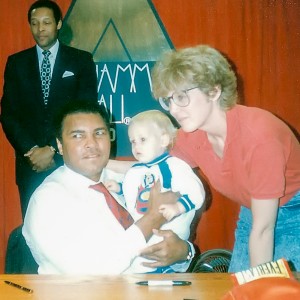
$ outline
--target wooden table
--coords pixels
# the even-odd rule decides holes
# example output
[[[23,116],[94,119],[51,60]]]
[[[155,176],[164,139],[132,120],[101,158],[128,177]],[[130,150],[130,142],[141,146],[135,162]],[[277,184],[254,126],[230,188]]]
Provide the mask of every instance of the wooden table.
[[[67,276],[45,275],[0,275],[0,299],[7,300],[29,299],[30,300],[97,300],[101,299],[114,300],[142,300],[146,299],[157,300],[164,300],[168,299],[177,300],[209,300],[220,299],[233,286],[229,274],[219,273],[193,273],[194,274],[148,275],[132,275],[110,276]],[[146,280],[184,280],[191,281],[193,285],[187,286],[179,286],[157,287],[140,286],[135,284],[138,281],[143,281]],[[5,279],[34,290],[33,294],[30,294],[4,283]],[[300,272],[294,275],[300,280]]]
[[[141,300],[145,299],[158,300],[173,299],[171,300],[196,299],[218,300],[233,286],[229,274],[214,273],[206,274],[195,274],[149,275],[132,275],[110,276],[77,276],[33,275],[0,275],[0,299],[7,300],[29,299],[50,300],[97,300],[101,299],[114,300]],[[190,286],[177,286],[155,287],[141,286],[134,284],[138,281],[149,280],[158,280],[156,279],[171,280],[185,280],[193,282]],[[30,294],[4,283],[4,280],[8,280],[31,289],[35,292]]]

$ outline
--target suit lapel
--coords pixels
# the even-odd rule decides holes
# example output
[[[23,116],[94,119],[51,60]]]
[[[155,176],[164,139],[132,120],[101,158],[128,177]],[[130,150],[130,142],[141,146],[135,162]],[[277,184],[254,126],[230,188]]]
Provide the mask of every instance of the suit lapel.
[[[56,58],[53,70],[51,81],[50,92],[50,97],[48,98],[51,98],[51,90],[54,91],[56,90],[57,86],[59,86],[60,80],[62,80],[63,73],[65,69],[65,61],[68,59],[65,53],[64,45],[60,44]]]
[[[43,97],[41,85],[41,81],[40,74],[38,58],[36,47],[31,48],[31,49],[28,61],[27,69],[31,77],[27,77],[31,80],[30,86],[31,85],[34,92],[35,90],[36,95],[36,99],[40,99],[39,103],[43,105]]]

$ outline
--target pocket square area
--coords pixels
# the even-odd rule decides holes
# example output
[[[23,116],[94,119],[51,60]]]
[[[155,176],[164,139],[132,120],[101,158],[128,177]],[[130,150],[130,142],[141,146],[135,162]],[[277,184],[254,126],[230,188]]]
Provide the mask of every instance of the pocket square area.
[[[65,71],[63,74],[62,78],[69,77],[70,76],[74,76],[74,73],[70,71]]]

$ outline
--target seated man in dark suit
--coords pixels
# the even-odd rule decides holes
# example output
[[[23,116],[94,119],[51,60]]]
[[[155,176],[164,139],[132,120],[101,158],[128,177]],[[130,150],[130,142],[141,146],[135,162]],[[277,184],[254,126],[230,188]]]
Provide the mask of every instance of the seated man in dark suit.
[[[21,202],[22,215],[25,216],[26,209],[31,195],[35,189],[44,179],[49,174],[57,167],[63,163],[58,154],[52,124],[53,116],[59,111],[64,104],[75,99],[81,99],[97,103],[97,81],[96,68],[90,53],[63,45],[58,40],[58,34],[62,24],[62,17],[61,10],[55,2],[47,0],[39,0],[32,4],[28,12],[28,20],[36,46],[10,56],[7,61],[4,77],[4,89],[1,104],[2,113],[1,118],[3,129],[16,154],[16,182],[18,186]]]
[[[102,183],[108,179],[117,179],[118,174],[105,168],[108,162],[110,151],[110,142],[109,119],[105,110],[97,104],[82,102],[70,102],[58,116],[56,122],[56,131],[59,153],[63,156],[64,164],[48,176],[45,180],[35,191],[30,200],[23,227],[23,234],[32,253],[39,266],[38,273],[43,274],[119,274],[125,272],[135,257],[141,253],[147,241],[153,234],[153,229],[157,230],[167,221],[158,209],[161,204],[177,202],[178,195],[171,192],[160,193],[160,183],[156,184],[151,191],[148,210],[144,216],[135,223],[124,207],[124,200],[115,193],[109,193]],[[150,253],[159,259],[158,264],[173,264],[178,261],[182,271],[186,270],[193,255],[193,250],[188,242],[181,240],[172,231],[167,231],[163,242],[152,246]]]

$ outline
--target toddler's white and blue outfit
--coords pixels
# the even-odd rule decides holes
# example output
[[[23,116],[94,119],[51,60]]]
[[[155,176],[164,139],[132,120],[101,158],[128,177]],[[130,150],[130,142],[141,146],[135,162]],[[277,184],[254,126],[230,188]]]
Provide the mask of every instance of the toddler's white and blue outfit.
[[[161,180],[162,192],[171,190],[174,192],[179,192],[182,196],[177,200],[182,203],[186,210],[186,212],[160,227],[164,230],[171,230],[177,234],[181,239],[188,240],[190,233],[190,225],[195,214],[195,210],[199,209],[203,204],[205,196],[205,192],[202,184],[200,180],[193,171],[189,165],[182,160],[172,156],[167,152],[152,161],[148,163],[136,163],[126,174],[123,183],[122,188],[128,211],[129,211],[135,221],[141,218],[146,211],[151,188],[157,180]],[[130,273],[144,273],[153,272],[157,273],[176,272],[176,264],[165,268],[155,269],[142,266],[140,263],[147,260],[138,256],[133,262],[129,270]],[[148,241],[147,246],[152,245],[161,241],[160,237],[154,236]]]

